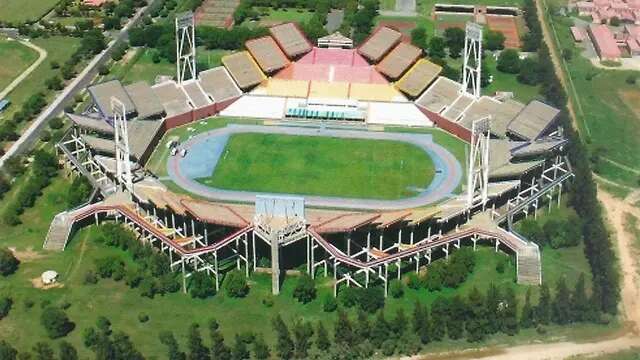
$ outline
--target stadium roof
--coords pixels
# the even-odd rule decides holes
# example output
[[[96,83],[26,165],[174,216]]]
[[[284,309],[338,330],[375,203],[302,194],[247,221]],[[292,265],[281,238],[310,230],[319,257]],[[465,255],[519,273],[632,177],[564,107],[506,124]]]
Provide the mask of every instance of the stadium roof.
[[[83,128],[105,134],[114,134],[114,128],[105,121],[101,119],[97,119],[85,116],[69,113],[64,114],[75,124]]]
[[[243,51],[222,57],[222,62],[238,85],[242,89],[247,89],[259,84],[266,78],[258,66],[247,51]]]
[[[442,114],[444,117],[453,121],[459,121],[468,108],[477,100],[466,92],[459,92],[458,96],[456,99]]]
[[[555,139],[542,139],[538,141],[531,142],[513,149],[512,152],[514,158],[520,158],[536,156],[541,155],[548,153],[561,146],[567,143],[567,139],[561,139],[557,138]]]
[[[420,59],[417,63],[412,66],[409,70],[395,85],[399,90],[414,98],[419,96],[427,87],[430,84],[435,80],[443,68],[425,59]]]
[[[261,69],[266,73],[271,73],[285,67],[289,62],[285,55],[275,42],[272,37],[268,36],[250,40],[245,43],[245,46],[257,62]]]
[[[400,41],[402,34],[397,31],[387,27],[381,27],[373,33],[358,49],[358,53],[362,55],[371,61],[376,62],[380,61],[385,54],[386,54]]]
[[[151,88],[145,81],[141,81],[125,86],[125,89],[133,103],[135,104],[139,118],[145,118],[159,115],[163,113],[164,109]]]
[[[164,108],[167,116],[172,116],[186,113],[192,109],[188,102],[186,94],[179,88],[175,82],[171,81],[169,81],[152,86],[153,91]]]
[[[509,124],[507,129],[509,133],[526,140],[534,140],[541,136],[555,121],[560,111],[553,107],[536,100],[534,100],[524,107],[524,108]]]
[[[376,67],[376,69],[383,74],[394,80],[398,78],[419,58],[422,53],[421,49],[407,43],[399,43]]]
[[[489,157],[490,161],[490,169],[489,174],[490,178],[505,178],[516,177],[536,167],[542,163],[542,161],[512,162],[512,151],[517,148],[526,144],[523,142],[515,142],[504,139],[492,139],[490,143],[490,153]]]
[[[469,129],[472,127],[473,121],[490,115],[491,125],[491,133],[499,137],[506,137],[507,126],[525,106],[523,104],[514,100],[509,100],[502,102],[489,97],[483,96],[469,107],[460,121],[461,125]]]
[[[271,27],[269,30],[275,40],[290,59],[306,53],[312,50],[312,46],[304,35],[294,23],[287,23]]]
[[[132,156],[139,160],[143,159],[145,155],[150,148],[158,132],[162,127],[164,123],[160,120],[141,120],[137,119],[128,122],[128,126],[129,144]]]
[[[199,73],[200,84],[204,91],[216,102],[220,102],[228,99],[237,97],[242,94],[241,90],[237,87],[230,75],[224,67],[221,66],[208,70]]]
[[[248,225],[249,221],[231,208],[225,205],[206,201],[187,199],[182,199],[181,203],[186,209],[191,214],[201,221],[219,225],[235,227],[244,227]]]
[[[86,144],[91,148],[99,152],[110,154],[115,154],[115,142],[111,139],[106,139],[91,135],[85,134],[81,135],[81,137]]]
[[[461,89],[460,84],[447,78],[440,76],[423,94],[421,97],[416,100],[416,103],[430,111],[440,114],[458,98],[460,89]]]
[[[187,82],[183,82],[182,88],[187,95],[192,105],[196,108],[203,107],[210,104],[211,102],[207,96],[204,92],[200,87],[197,80],[191,80]]]
[[[94,102],[103,116],[109,118],[113,118],[114,115],[111,109],[111,98],[114,97],[121,101],[124,104],[127,114],[135,112],[136,108],[134,104],[119,80],[113,80],[94,85],[87,88],[87,90],[93,99]]]

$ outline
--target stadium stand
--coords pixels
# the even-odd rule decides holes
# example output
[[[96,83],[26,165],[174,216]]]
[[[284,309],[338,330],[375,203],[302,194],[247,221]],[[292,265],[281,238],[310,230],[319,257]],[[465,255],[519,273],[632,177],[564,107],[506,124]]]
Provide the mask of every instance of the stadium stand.
[[[434,82],[432,86],[427,89],[416,101],[417,104],[436,114],[440,114],[446,110],[458,97],[460,89],[460,84],[447,78],[441,76]]]
[[[343,82],[334,82],[316,81],[312,81],[310,85],[309,98],[336,98],[345,99],[349,97],[349,83]]]
[[[446,118],[456,122],[458,122],[465,112],[472,104],[474,102],[474,98],[467,93],[460,92],[458,96],[452,104],[450,104],[442,114]]]
[[[269,30],[272,36],[280,47],[291,60],[312,50],[312,45],[298,27],[293,23],[287,23],[271,27]]]
[[[357,49],[358,53],[365,57],[371,62],[378,63],[394,46],[400,42],[402,35],[400,32],[387,27],[380,27]]]
[[[69,113],[66,113],[66,115],[73,123],[82,128],[99,133],[104,134],[114,134],[114,128],[102,119],[97,119],[86,116]]]
[[[250,40],[245,43],[246,48],[254,58],[260,67],[265,73],[269,74],[286,67],[289,63],[285,55],[275,42],[272,37],[268,36]]]
[[[491,116],[491,132],[496,136],[502,138],[506,137],[507,129],[508,125],[524,107],[524,104],[513,100],[509,100],[502,102],[489,97],[482,97],[472,104],[466,112],[460,121],[461,125],[467,128],[471,128],[473,121],[487,116]]]
[[[413,98],[418,97],[438,76],[442,69],[442,67],[431,62],[425,59],[420,59],[417,63],[412,66],[409,70],[395,85],[396,88]]]
[[[310,87],[310,82],[306,80],[286,80],[275,78],[270,78],[264,82],[251,92],[252,94],[259,95],[294,97],[306,98],[308,96]]]
[[[490,145],[490,153],[489,157],[490,161],[490,179],[502,179],[515,178],[543,164],[543,161],[537,160],[518,162],[513,161],[512,150],[525,144],[521,142],[515,142],[504,139],[492,139]]]
[[[376,65],[376,69],[383,74],[392,79],[395,80],[401,77],[404,72],[415,63],[422,53],[422,50],[410,44],[401,42],[386,56],[383,59],[380,63]]]
[[[184,82],[182,86],[183,90],[187,96],[191,104],[194,108],[198,108],[207,106],[211,104],[211,101],[200,87],[197,80],[189,80],[191,81]]]
[[[142,119],[162,116],[164,113],[164,109],[162,105],[156,97],[151,87],[145,81],[141,81],[125,86],[125,90],[134,104],[137,111],[137,116]]]
[[[539,101],[535,100],[525,106],[522,110],[509,124],[507,128],[508,133],[518,138],[525,140],[535,140],[544,135],[553,125],[556,121],[559,110]]]
[[[159,140],[164,133],[163,128],[163,122],[156,120],[138,120],[129,121],[128,126],[129,144],[131,153],[140,164],[144,164],[148,160]]]
[[[351,83],[349,87],[349,98],[364,101],[376,101],[393,102],[398,101],[402,102],[407,101],[401,93],[391,86],[387,84],[377,84],[355,83]]]
[[[87,88],[87,90],[92,98],[94,104],[103,117],[110,119],[112,119],[114,115],[111,109],[111,98],[114,97],[120,100],[124,104],[127,114],[131,114],[136,112],[136,107],[119,80],[113,80],[94,85]]]
[[[187,123],[192,121],[192,108],[189,104],[187,96],[178,86],[174,81],[168,81],[163,83],[155,85],[152,88],[155,94],[165,110],[167,117],[165,120],[165,126],[167,129]]]
[[[227,102],[232,101],[242,95],[242,91],[237,86],[225,68],[221,66],[201,72],[199,74],[200,84],[205,93],[214,101],[215,101],[219,111],[221,106],[226,104]]]
[[[243,51],[222,57],[222,62],[239,87],[244,90],[251,88],[261,83],[266,77],[255,62],[251,56],[247,51]]]

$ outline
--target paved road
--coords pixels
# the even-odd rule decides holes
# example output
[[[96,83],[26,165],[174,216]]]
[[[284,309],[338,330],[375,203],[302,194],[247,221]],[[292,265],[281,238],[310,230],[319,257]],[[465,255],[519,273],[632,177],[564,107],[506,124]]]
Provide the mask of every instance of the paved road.
[[[115,39],[108,44],[107,48],[93,58],[90,62],[75,79],[64,88],[47,108],[41,112],[16,142],[12,144],[8,150],[0,159],[0,170],[9,158],[15,155],[18,155],[30,149],[33,144],[38,140],[40,131],[44,129],[48,120],[58,115],[71,100],[76,93],[89,85],[98,72],[98,67],[102,64],[106,63],[110,58],[111,53],[117,45],[127,39],[129,30],[145,15],[150,7],[157,0],[152,0],[148,6],[140,9],[135,15],[121,30]]]
[[[462,169],[460,163],[449,151],[433,142],[430,135],[422,134],[326,129],[306,128],[279,126],[232,125],[200,134],[187,141],[181,146],[188,149],[188,155],[184,158],[177,156],[169,158],[167,166],[170,178],[181,187],[191,192],[212,200],[253,203],[257,192],[224,190],[210,187],[197,182],[196,178],[210,175],[223,151],[224,145],[229,136],[236,133],[272,133],[292,135],[318,136],[403,141],[416,145],[425,151],[433,160],[436,168],[436,173],[430,185],[414,197],[396,200],[382,200],[313,196],[304,196],[306,205],[321,207],[366,210],[393,210],[419,207],[435,203],[450,196],[462,179]]]
[[[39,47],[28,41],[20,40],[16,40],[22,44],[37,51],[39,55],[38,59],[9,84],[5,89],[0,92],[0,99],[4,98],[16,87],[44,61],[47,56],[47,51]]]

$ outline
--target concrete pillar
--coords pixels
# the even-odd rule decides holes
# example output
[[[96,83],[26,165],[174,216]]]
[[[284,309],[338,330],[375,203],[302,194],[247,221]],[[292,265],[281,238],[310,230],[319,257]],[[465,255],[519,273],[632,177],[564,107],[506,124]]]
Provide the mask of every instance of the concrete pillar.
[[[273,295],[278,295],[280,292],[280,248],[277,236],[274,234],[270,234],[271,239],[271,256],[272,278],[272,291]]]
[[[243,236],[243,242],[245,253],[245,271],[246,277],[249,277],[249,260],[248,256],[249,254],[248,239],[248,235],[245,233]]]
[[[252,231],[252,249],[253,267],[254,272],[256,269],[256,240],[255,233],[256,232]]]
[[[346,235],[347,247],[347,255],[350,256],[351,254],[351,233],[349,233]]]
[[[181,259],[181,268],[182,272],[183,288],[183,292],[186,293],[187,293],[186,284],[185,267],[184,261],[184,257],[182,258]]]

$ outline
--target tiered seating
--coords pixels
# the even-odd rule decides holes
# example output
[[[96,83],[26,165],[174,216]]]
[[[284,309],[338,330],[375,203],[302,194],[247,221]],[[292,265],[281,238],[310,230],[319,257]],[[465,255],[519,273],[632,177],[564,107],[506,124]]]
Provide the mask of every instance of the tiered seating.
[[[289,62],[272,37],[267,36],[247,41],[245,45],[260,67],[265,73],[272,73],[283,68],[288,65]]]
[[[243,93],[236,85],[230,75],[224,67],[220,66],[215,68],[204,71],[199,73],[200,84],[205,93],[217,103],[238,97]]]
[[[422,50],[408,43],[399,43],[376,67],[376,69],[383,74],[394,80],[399,78],[420,56],[422,54]]]
[[[312,45],[294,23],[287,23],[271,27],[269,30],[272,36],[280,47],[291,60],[312,50]]]
[[[418,97],[438,76],[442,69],[442,67],[431,62],[425,59],[420,59],[417,63],[412,66],[409,70],[395,85],[396,88],[413,98]]]
[[[371,62],[378,63],[394,46],[400,42],[402,35],[400,32],[387,27],[380,27],[357,49],[358,53],[365,57]]]
[[[259,67],[247,51],[240,52],[225,56],[222,58],[222,62],[239,87],[244,90],[251,88],[261,83],[266,77]]]

